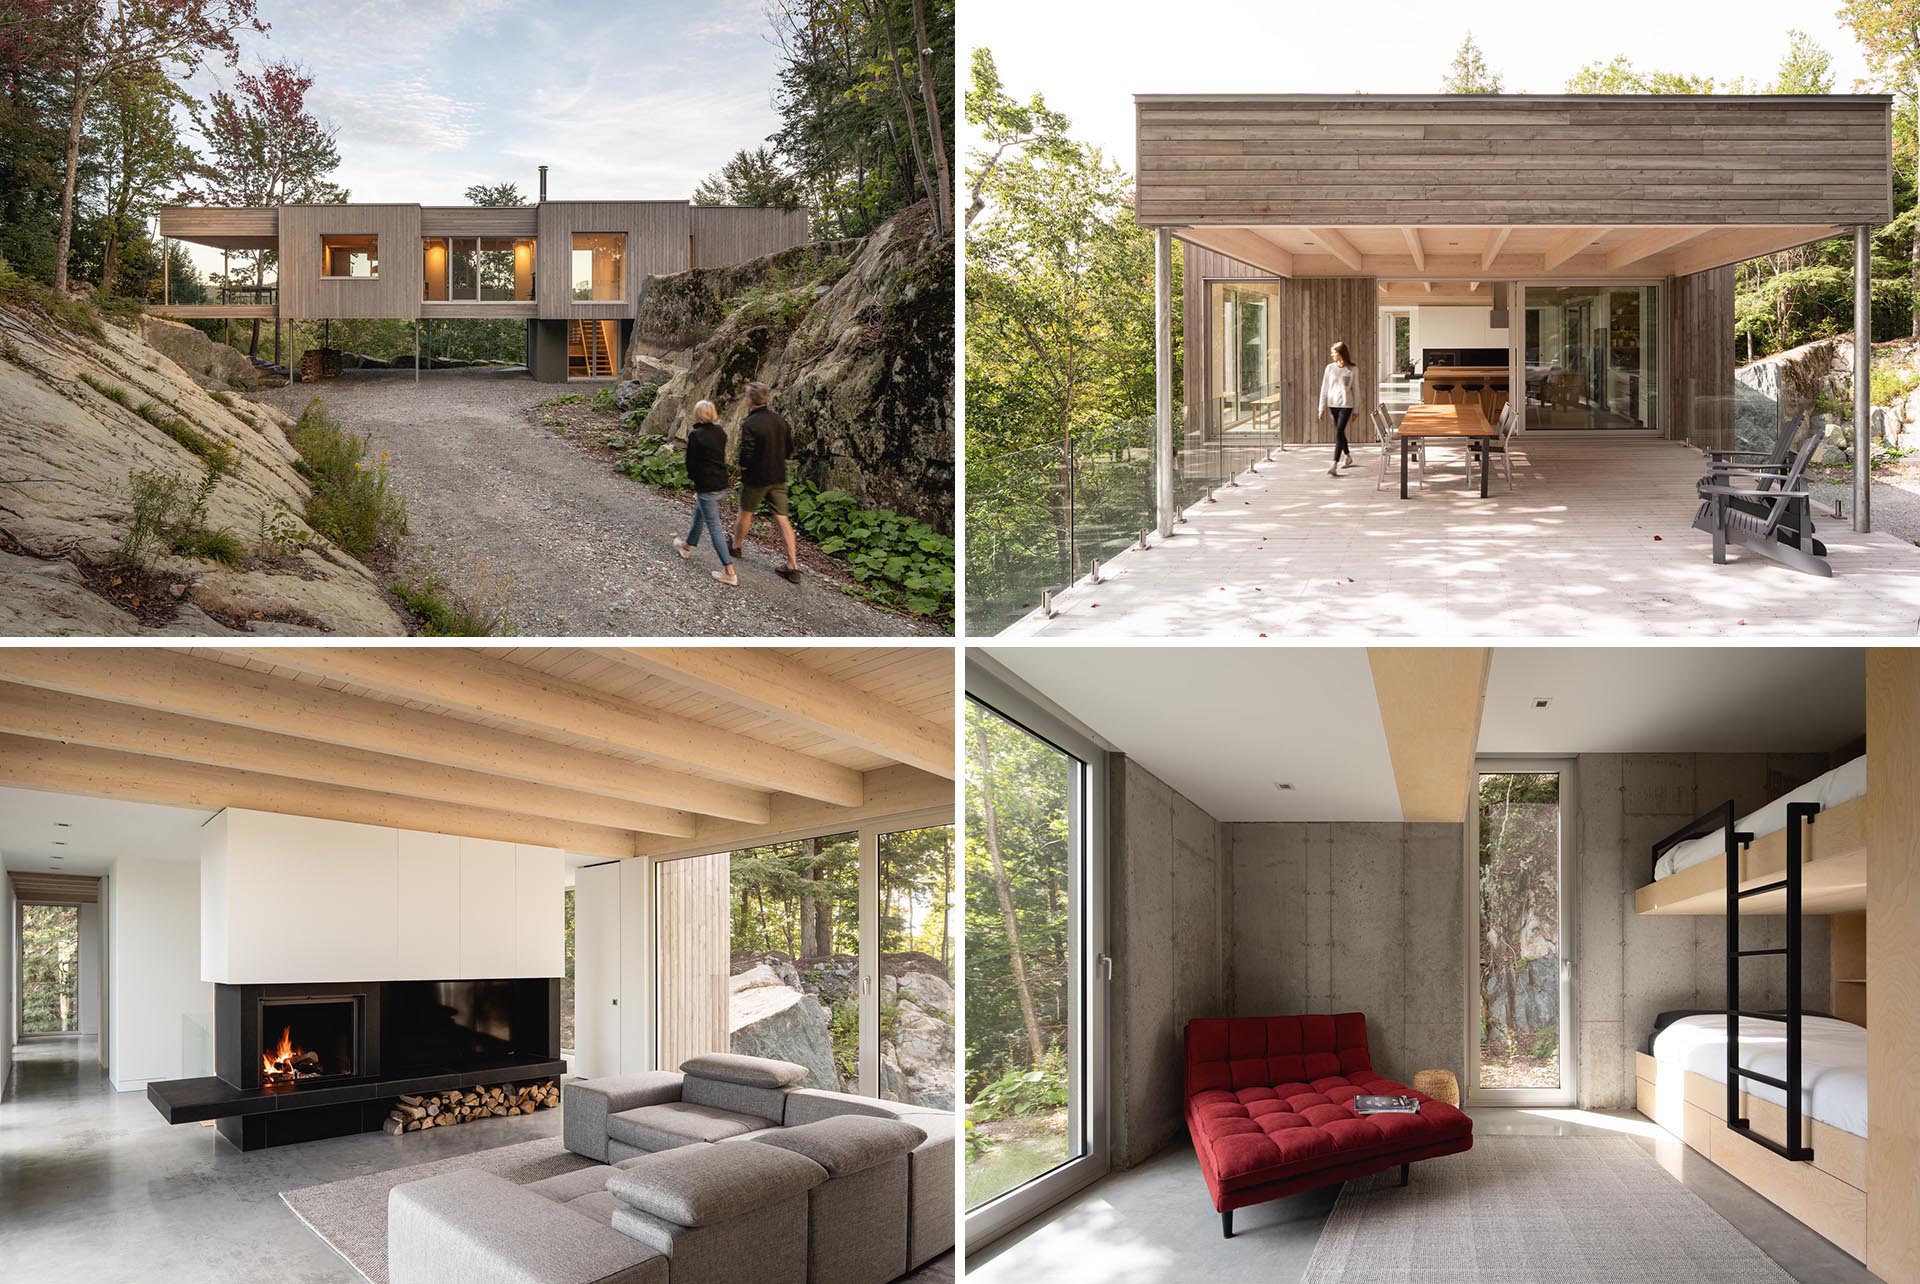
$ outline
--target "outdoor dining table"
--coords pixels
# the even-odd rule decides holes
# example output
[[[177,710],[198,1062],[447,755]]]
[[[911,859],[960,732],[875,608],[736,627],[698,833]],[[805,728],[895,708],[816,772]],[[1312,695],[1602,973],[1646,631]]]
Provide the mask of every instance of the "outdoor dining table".
[[[1480,456],[1480,497],[1488,497],[1489,456],[1486,450],[1497,434],[1477,404],[1415,404],[1408,408],[1398,427],[1400,447],[1400,494],[1403,499],[1409,498],[1409,460],[1413,442],[1440,439],[1461,440],[1467,444],[1471,452]]]

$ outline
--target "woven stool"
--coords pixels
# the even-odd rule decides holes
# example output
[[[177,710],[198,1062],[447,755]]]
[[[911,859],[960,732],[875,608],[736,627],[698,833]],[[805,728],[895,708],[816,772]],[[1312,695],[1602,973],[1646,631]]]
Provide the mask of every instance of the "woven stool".
[[[1416,1071],[1411,1085],[1415,1091],[1450,1105],[1458,1106],[1460,1100],[1458,1082],[1453,1072],[1442,1069]]]

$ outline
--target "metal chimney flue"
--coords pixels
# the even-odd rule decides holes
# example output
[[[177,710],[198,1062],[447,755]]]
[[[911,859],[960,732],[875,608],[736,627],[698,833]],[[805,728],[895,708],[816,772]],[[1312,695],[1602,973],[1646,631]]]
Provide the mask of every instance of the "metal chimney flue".
[[[538,167],[539,177],[539,201],[543,203],[547,200],[547,190],[548,166],[543,164]]]

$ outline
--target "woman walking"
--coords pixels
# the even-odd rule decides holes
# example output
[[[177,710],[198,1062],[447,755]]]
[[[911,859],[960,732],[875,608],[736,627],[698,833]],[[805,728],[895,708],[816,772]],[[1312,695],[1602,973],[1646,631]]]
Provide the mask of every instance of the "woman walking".
[[[738,576],[728,549],[720,505],[730,486],[726,462],[726,431],[717,422],[717,408],[710,400],[700,400],[694,408],[694,423],[688,433],[685,464],[695,492],[696,504],[692,526],[686,538],[674,537],[673,544],[683,559],[692,559],[704,526],[722,568],[711,573],[715,579],[730,586],[738,586]]]
[[[1331,415],[1336,434],[1333,465],[1329,470],[1329,475],[1338,476],[1342,458],[1352,467],[1353,460],[1347,438],[1347,427],[1358,401],[1358,373],[1345,342],[1338,341],[1331,345],[1330,353],[1333,359],[1324,369],[1319,398],[1317,417],[1324,420]]]

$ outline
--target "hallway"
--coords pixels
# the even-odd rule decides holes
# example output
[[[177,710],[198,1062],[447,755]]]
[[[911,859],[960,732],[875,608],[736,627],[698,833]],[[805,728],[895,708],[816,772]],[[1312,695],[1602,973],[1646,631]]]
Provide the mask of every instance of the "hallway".
[[[221,1140],[212,1126],[168,1126],[140,1092],[114,1092],[99,1069],[96,1039],[60,1036],[33,1039],[12,1048],[12,1080],[0,1108],[0,1262],[36,1284],[207,1284],[272,1279],[282,1284],[358,1284],[361,1277],[317,1237],[309,1233],[278,1197],[282,1191],[557,1134],[559,1110],[400,1137],[371,1133],[244,1154]]]

